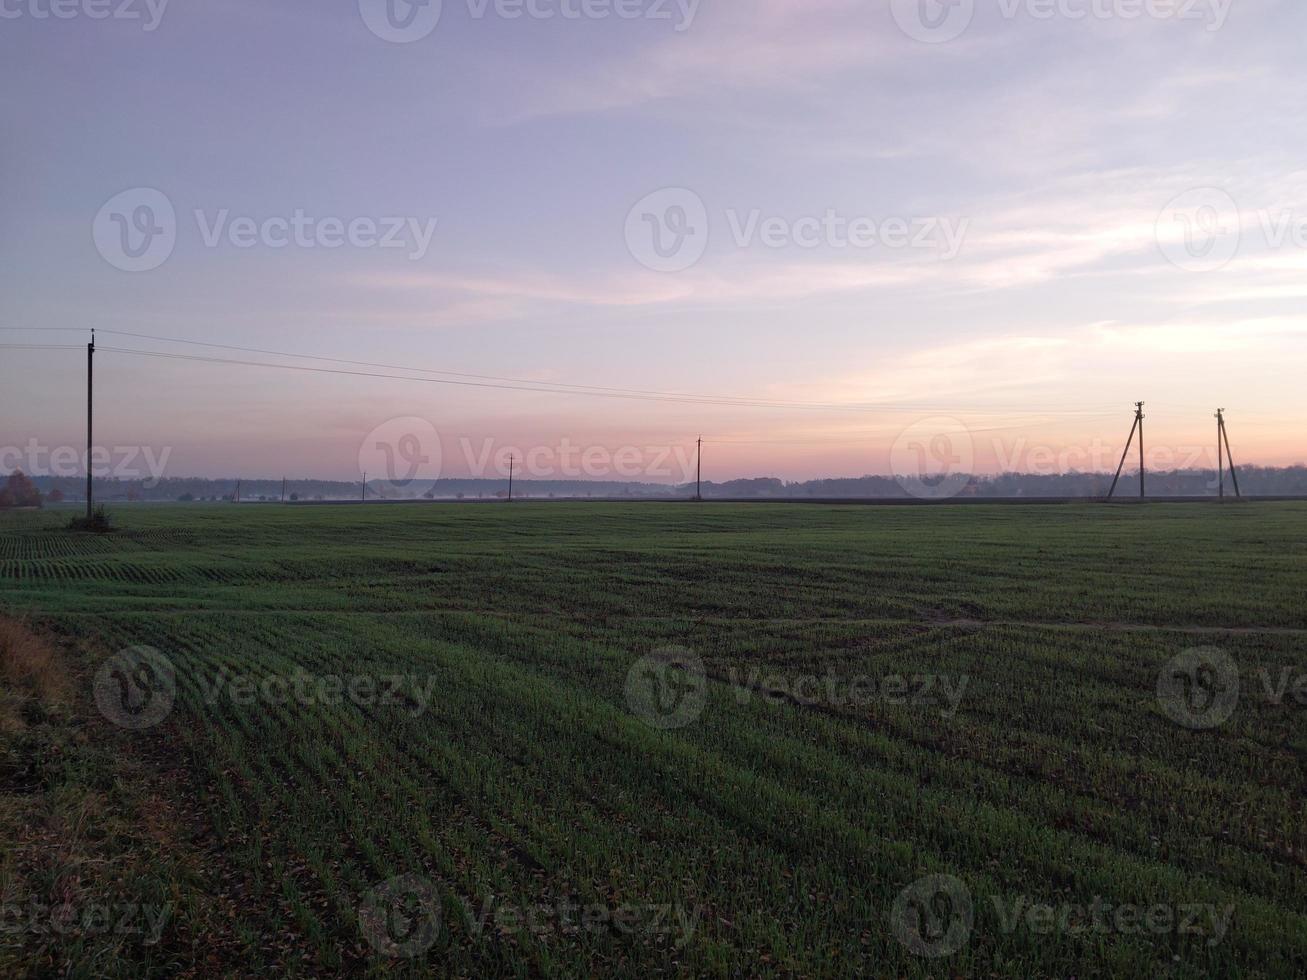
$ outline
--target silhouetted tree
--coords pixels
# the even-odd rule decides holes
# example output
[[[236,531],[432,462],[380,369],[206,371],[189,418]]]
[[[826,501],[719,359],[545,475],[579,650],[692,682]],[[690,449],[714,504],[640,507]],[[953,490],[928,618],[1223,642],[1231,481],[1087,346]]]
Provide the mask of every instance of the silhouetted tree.
[[[9,477],[3,489],[0,489],[0,508],[29,507],[40,507],[42,503],[42,496],[30,479],[20,471],[14,471]]]

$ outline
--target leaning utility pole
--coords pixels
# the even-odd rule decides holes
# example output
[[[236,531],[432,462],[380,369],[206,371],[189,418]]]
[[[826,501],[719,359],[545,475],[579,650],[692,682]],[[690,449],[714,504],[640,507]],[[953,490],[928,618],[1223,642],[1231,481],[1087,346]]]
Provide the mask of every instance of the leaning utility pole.
[[[1242,496],[1239,487],[1237,477],[1237,473],[1229,443],[1227,430],[1222,409],[1218,413],[1218,420],[1220,435],[1224,444],[1226,460],[1228,461],[1236,496],[1240,499]]]
[[[702,501],[701,483],[702,461],[702,438],[700,437],[697,444],[698,448],[697,459],[696,482],[696,501]]]
[[[94,336],[94,330],[92,330],[92,337],[87,348],[87,436],[86,475],[87,482],[86,489],[86,517],[89,522],[92,518],[93,504],[93,475],[92,471],[93,447],[93,357],[95,349]]]
[[[507,500],[511,503],[513,498],[512,494],[513,488],[513,479],[514,457],[510,454],[510,467],[508,483],[508,495]]]
[[[1108,499],[1112,499],[1123,469],[1125,461],[1129,453],[1136,431],[1139,433],[1140,451],[1140,494],[1141,500],[1145,495],[1145,467],[1143,424],[1144,418],[1143,408],[1145,402],[1137,402],[1135,419],[1119,465],[1108,495]]]
[[[360,502],[366,502],[367,478],[367,474],[364,470],[363,476]]]
[[[1223,409],[1217,409],[1215,416],[1217,423],[1218,469],[1218,494],[1220,499],[1224,499],[1224,449],[1222,444],[1223,432]]]

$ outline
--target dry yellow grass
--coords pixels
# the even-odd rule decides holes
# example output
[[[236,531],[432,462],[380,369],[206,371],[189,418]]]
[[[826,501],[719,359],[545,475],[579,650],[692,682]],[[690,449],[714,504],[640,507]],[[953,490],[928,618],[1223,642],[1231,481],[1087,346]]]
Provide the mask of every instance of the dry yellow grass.
[[[66,702],[72,687],[66,665],[56,647],[18,620],[0,618],[0,673],[7,687],[24,690],[47,704]]]

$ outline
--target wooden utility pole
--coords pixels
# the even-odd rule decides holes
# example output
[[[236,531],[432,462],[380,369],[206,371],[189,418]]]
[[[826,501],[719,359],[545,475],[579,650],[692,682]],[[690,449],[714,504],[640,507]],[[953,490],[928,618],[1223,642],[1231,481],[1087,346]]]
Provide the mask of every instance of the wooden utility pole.
[[[284,476],[283,479],[281,494],[281,503],[285,503],[286,493],[286,479]]]
[[[1221,437],[1224,443],[1226,459],[1228,462],[1236,497],[1240,498],[1242,497],[1237,478],[1237,470],[1235,466],[1228,438],[1228,431],[1225,425],[1223,410],[1218,413],[1218,418]]]
[[[361,491],[361,502],[366,502],[367,480],[367,474],[364,470]]]
[[[239,503],[241,499],[241,485],[242,481],[238,478],[236,485],[235,492],[235,503]]]
[[[702,501],[701,482],[702,464],[702,438],[699,436],[698,443],[696,481],[696,501]]]
[[[1146,476],[1145,459],[1144,424],[1143,401],[1136,404],[1139,432],[1140,487],[1140,499],[1146,498],[1145,487],[1145,480]]]
[[[508,485],[508,502],[512,503],[514,461],[514,457],[510,454],[510,467]]]
[[[1223,434],[1223,409],[1217,409],[1215,417],[1217,421],[1218,469],[1218,490],[1219,498],[1224,499],[1224,449],[1222,444]]]
[[[1144,469],[1143,412],[1144,402],[1137,402],[1134,422],[1108,495],[1108,499],[1112,499],[1135,436],[1136,430],[1139,434],[1140,444],[1140,497],[1144,498],[1144,484],[1145,476]]]
[[[94,336],[94,330],[92,330],[92,337],[87,348],[87,425],[86,488],[86,517],[89,522],[92,518],[93,504],[93,358],[95,349]]]

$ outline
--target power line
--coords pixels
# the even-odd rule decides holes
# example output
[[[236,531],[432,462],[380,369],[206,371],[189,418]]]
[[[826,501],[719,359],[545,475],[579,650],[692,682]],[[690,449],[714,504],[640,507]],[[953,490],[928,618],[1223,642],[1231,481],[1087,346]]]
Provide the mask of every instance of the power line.
[[[545,393],[588,394],[604,397],[644,396],[649,399],[732,407],[792,409],[827,411],[877,412],[942,412],[957,411],[956,407],[944,408],[912,403],[828,403],[756,398],[700,393],[639,389],[616,386],[598,386],[421,368],[409,366],[191,340],[148,334],[100,328],[100,332],[131,338],[278,357],[296,358],[387,370],[398,370],[514,386],[505,390],[522,390]],[[1040,414],[1055,417],[1106,417],[1088,410],[1050,410]],[[971,414],[1006,414],[1009,409],[1004,406],[989,406]],[[27,328],[1,327],[6,330],[79,330],[84,328]],[[294,367],[289,365],[273,365],[262,362],[232,362],[271,367]],[[125,352],[182,357],[161,352],[119,350]],[[399,380],[427,380],[403,377]]]
[[[29,350],[69,350],[82,349],[82,345],[53,345],[31,344],[0,344],[0,349]]]
[[[198,362],[258,367],[314,373],[393,380],[413,381],[457,386],[554,394],[569,394],[642,401],[673,402],[721,407],[795,409],[879,414],[896,411],[922,411],[906,406],[881,406],[772,402],[761,400],[726,400],[717,396],[643,392],[625,389],[595,389],[569,390],[546,386],[542,383],[508,383],[435,378],[290,364],[282,364],[190,354],[101,346],[98,350],[131,355]],[[1083,413],[1066,413],[1083,419]]]

